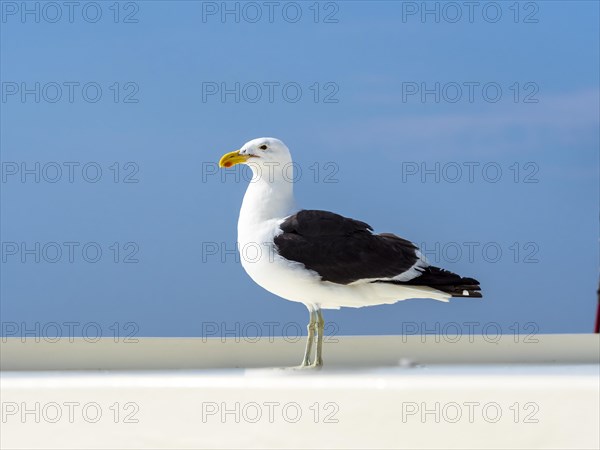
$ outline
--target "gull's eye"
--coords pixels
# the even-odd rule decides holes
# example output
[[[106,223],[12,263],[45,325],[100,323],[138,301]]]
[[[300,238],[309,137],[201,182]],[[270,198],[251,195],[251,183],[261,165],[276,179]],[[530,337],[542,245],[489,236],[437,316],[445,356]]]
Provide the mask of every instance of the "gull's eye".
[[[266,144],[262,144],[264,145],[259,146],[259,149],[264,150],[266,150],[268,148]]]

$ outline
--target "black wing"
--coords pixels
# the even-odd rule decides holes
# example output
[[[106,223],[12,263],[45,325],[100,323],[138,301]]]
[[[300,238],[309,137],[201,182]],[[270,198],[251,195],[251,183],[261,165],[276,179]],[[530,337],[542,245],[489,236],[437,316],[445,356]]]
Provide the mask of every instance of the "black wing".
[[[371,234],[372,229],[368,224],[325,211],[315,210],[303,210],[286,219],[280,226],[283,232],[275,237],[274,241],[280,255],[284,258],[302,263],[305,267],[318,273],[323,280],[341,284],[346,284],[363,279],[392,278],[410,269],[419,259],[416,253],[417,247],[411,242],[391,234]]]

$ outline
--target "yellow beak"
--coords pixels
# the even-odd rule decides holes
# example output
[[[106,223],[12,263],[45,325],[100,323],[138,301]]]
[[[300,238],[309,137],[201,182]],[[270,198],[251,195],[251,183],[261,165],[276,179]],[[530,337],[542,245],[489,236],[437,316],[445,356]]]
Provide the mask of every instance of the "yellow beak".
[[[219,167],[221,168],[226,167],[224,168],[229,168],[237,164],[242,163],[246,161],[251,157],[248,155],[243,155],[239,153],[241,151],[237,150],[232,152],[227,153],[222,156],[219,162]]]

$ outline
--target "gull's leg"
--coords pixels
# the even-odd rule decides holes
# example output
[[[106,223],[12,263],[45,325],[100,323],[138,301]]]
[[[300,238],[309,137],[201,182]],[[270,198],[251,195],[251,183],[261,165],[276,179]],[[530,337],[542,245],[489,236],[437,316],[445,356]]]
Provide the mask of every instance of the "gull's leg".
[[[324,330],[325,322],[322,314],[320,308],[316,310],[316,326],[317,330],[316,351],[316,355],[315,360],[313,364],[316,367],[320,367],[323,365],[322,352],[322,348],[324,336]]]
[[[307,326],[307,331],[308,335],[307,338],[305,351],[301,367],[306,367],[310,365],[311,354],[314,341],[315,333],[317,326],[317,314],[313,309],[309,309],[310,318],[309,323]]]

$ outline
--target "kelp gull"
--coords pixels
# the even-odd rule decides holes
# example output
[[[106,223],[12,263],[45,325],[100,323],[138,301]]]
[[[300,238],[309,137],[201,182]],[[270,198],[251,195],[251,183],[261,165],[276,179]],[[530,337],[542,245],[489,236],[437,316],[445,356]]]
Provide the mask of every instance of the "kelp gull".
[[[446,302],[450,297],[481,297],[479,282],[430,265],[412,242],[389,233],[375,234],[369,224],[326,211],[296,209],[293,194],[292,158],[286,145],[276,138],[258,138],[248,142],[239,150],[224,154],[218,165],[225,169],[241,163],[251,166],[253,176],[243,200],[238,223],[238,244],[240,249],[256,248],[262,251],[241,251],[242,266],[254,281],[268,291],[285,299],[306,304],[310,314],[307,344],[301,367],[318,367],[322,365],[322,348],[324,325],[321,309],[338,309],[342,307],[359,307],[395,303],[402,300],[417,298],[428,298]],[[313,344],[317,347],[315,358],[311,357]]]

